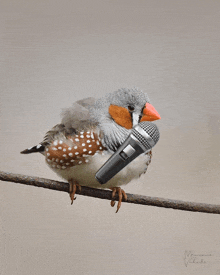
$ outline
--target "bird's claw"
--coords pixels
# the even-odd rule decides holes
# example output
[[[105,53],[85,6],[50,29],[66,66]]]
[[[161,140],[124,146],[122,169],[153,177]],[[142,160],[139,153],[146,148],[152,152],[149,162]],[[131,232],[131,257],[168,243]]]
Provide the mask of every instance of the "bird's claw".
[[[74,200],[76,199],[75,194],[78,187],[78,191],[81,192],[81,186],[74,180],[70,180],[69,183],[69,193],[71,201],[71,205],[72,205]]]
[[[122,201],[124,198],[125,202],[127,200],[127,196],[124,190],[119,187],[113,187],[115,188],[111,188],[112,192],[112,196],[111,205],[113,208],[115,204],[114,196],[115,198],[116,193],[118,193],[119,200],[118,201],[116,213],[118,212],[121,206]]]

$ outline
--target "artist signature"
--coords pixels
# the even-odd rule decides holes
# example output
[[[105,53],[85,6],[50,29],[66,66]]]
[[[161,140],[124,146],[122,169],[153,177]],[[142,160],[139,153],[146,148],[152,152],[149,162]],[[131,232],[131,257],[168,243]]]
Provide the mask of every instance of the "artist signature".
[[[195,253],[192,251],[188,251],[187,249],[184,254],[184,263],[186,267],[190,264],[206,264],[208,261],[209,263],[210,257],[214,256],[211,254],[199,254]]]

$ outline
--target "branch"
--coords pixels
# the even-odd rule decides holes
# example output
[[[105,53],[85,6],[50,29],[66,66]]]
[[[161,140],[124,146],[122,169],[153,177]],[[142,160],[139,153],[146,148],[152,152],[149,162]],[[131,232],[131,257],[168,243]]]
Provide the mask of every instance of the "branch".
[[[132,194],[127,194],[127,203],[131,203],[145,205],[155,206],[159,207],[170,208],[188,211],[209,213],[216,214],[220,214],[220,205],[216,205],[201,203],[190,202],[186,202],[178,200],[174,200],[162,198],[157,197],[143,196]],[[69,183],[57,181],[41,178],[23,175],[4,172],[0,172],[0,180],[35,186],[65,192],[69,192]],[[111,195],[112,193],[111,191],[93,188],[82,186],[81,192],[75,192],[78,194],[97,198],[110,200],[112,199]],[[116,196],[115,200],[118,200],[118,197]]]

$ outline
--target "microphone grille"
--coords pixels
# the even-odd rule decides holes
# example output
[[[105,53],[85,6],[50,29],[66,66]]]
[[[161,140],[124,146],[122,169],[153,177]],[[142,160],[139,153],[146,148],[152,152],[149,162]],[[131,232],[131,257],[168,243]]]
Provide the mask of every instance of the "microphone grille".
[[[142,133],[136,129],[135,128],[132,130],[132,134],[145,146],[147,150],[151,149],[158,141],[160,137],[160,135],[158,127],[153,123],[144,121],[144,122],[139,123],[138,126],[143,129],[144,133],[142,131]],[[146,134],[151,138],[146,138]]]

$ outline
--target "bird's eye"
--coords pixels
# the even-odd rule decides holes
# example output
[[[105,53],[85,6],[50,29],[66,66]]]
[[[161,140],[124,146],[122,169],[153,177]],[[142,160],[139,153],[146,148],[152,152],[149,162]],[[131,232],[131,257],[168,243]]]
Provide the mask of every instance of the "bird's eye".
[[[132,106],[128,106],[128,110],[132,112],[133,110],[134,112],[134,107]]]

